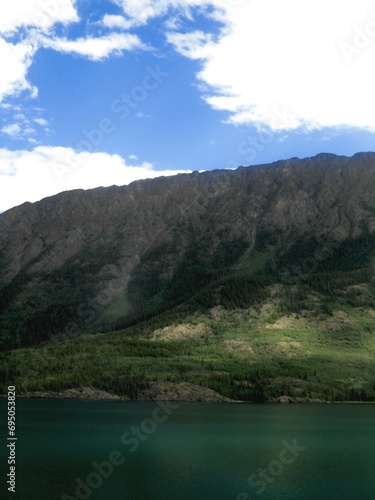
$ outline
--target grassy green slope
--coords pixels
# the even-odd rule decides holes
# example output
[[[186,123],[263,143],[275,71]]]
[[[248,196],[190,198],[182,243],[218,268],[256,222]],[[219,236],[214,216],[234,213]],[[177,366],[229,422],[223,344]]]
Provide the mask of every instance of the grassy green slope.
[[[293,315],[282,315],[276,312],[270,303],[265,303],[258,312],[254,308],[226,310],[220,307],[213,308],[209,313],[186,316],[182,322],[173,322],[163,327],[154,329],[147,323],[140,328],[111,334],[85,335],[58,343],[48,343],[39,347],[15,350],[3,355],[2,365],[3,391],[9,382],[17,386],[19,392],[40,391],[61,391],[68,388],[88,386],[135,398],[151,383],[183,381],[213,389],[226,396],[234,399],[262,401],[284,395],[335,400],[375,400],[375,337],[372,330],[375,320],[373,312],[349,307],[335,312],[324,320]]]
[[[181,304],[125,329],[110,333],[75,335],[38,346],[9,351],[1,354],[0,375],[2,393],[9,384],[16,385],[18,392],[57,391],[85,386],[136,399],[159,393],[164,384],[185,382],[201,388],[210,388],[229,398],[248,401],[269,401],[280,396],[299,398],[315,398],[332,401],[375,401],[375,320],[374,237],[368,235],[357,241],[339,245],[307,239],[298,241],[282,252],[276,245],[256,248],[233,264],[228,274],[215,276]],[[183,275],[179,278],[189,291],[191,281]],[[117,315],[116,305],[107,315]],[[128,306],[125,301],[119,308]]]

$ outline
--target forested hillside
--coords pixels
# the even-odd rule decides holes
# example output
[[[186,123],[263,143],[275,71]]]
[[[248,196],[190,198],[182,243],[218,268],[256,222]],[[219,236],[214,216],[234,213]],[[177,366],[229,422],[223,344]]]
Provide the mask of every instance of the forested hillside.
[[[2,390],[15,380],[22,392],[49,391],[59,392],[84,386],[126,397],[151,399],[166,394],[188,399],[187,391],[207,400],[207,389],[215,391],[216,397],[264,402],[281,397],[328,400],[375,400],[375,274],[375,153],[362,153],[350,158],[322,155],[311,159],[282,161],[275,164],[136,182],[128,186],[69,192],[32,204],[25,204],[0,215],[0,325]]]

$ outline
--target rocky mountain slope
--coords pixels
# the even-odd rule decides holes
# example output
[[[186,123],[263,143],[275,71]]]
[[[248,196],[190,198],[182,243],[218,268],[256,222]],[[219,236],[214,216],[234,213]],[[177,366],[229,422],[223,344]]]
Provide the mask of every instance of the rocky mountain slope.
[[[134,182],[128,186],[66,192],[32,204],[27,202],[0,215],[0,343],[3,349],[38,343],[58,334],[72,335],[88,331],[107,331],[133,324],[180,305],[206,289],[212,305],[220,305],[220,298],[225,296],[225,287],[208,288],[228,276],[249,275],[268,266],[281,266],[282,258],[288,271],[298,248],[304,248],[304,267],[308,266],[308,259],[322,263],[326,257],[311,257],[317,250],[328,251],[330,257],[345,244],[366,239],[365,248],[372,245],[371,235],[375,234],[375,153],[359,153],[350,158],[326,154],[302,160],[296,158],[267,165],[237,169],[233,171],[216,171]]]

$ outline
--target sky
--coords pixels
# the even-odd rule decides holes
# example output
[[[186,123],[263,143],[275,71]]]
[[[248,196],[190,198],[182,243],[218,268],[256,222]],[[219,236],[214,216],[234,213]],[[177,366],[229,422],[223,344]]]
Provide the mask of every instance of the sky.
[[[350,156],[358,152],[374,150],[375,126],[375,3],[367,0],[152,0],[13,0],[0,5],[0,212],[28,201],[32,202],[71,189],[127,184],[138,179],[189,172],[257,165],[294,157],[305,158],[324,152]]]

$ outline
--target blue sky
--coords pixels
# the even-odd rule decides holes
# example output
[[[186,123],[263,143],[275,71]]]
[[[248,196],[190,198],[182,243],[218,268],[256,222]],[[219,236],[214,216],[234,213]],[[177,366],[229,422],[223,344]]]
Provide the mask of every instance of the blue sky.
[[[3,70],[0,80],[0,211],[70,189],[125,184],[137,179],[177,173],[261,164],[293,157],[309,157],[324,151],[344,155],[374,150],[375,114],[374,84],[375,36],[375,8],[372,1],[322,0],[109,0],[13,0],[0,6],[0,57]]]

